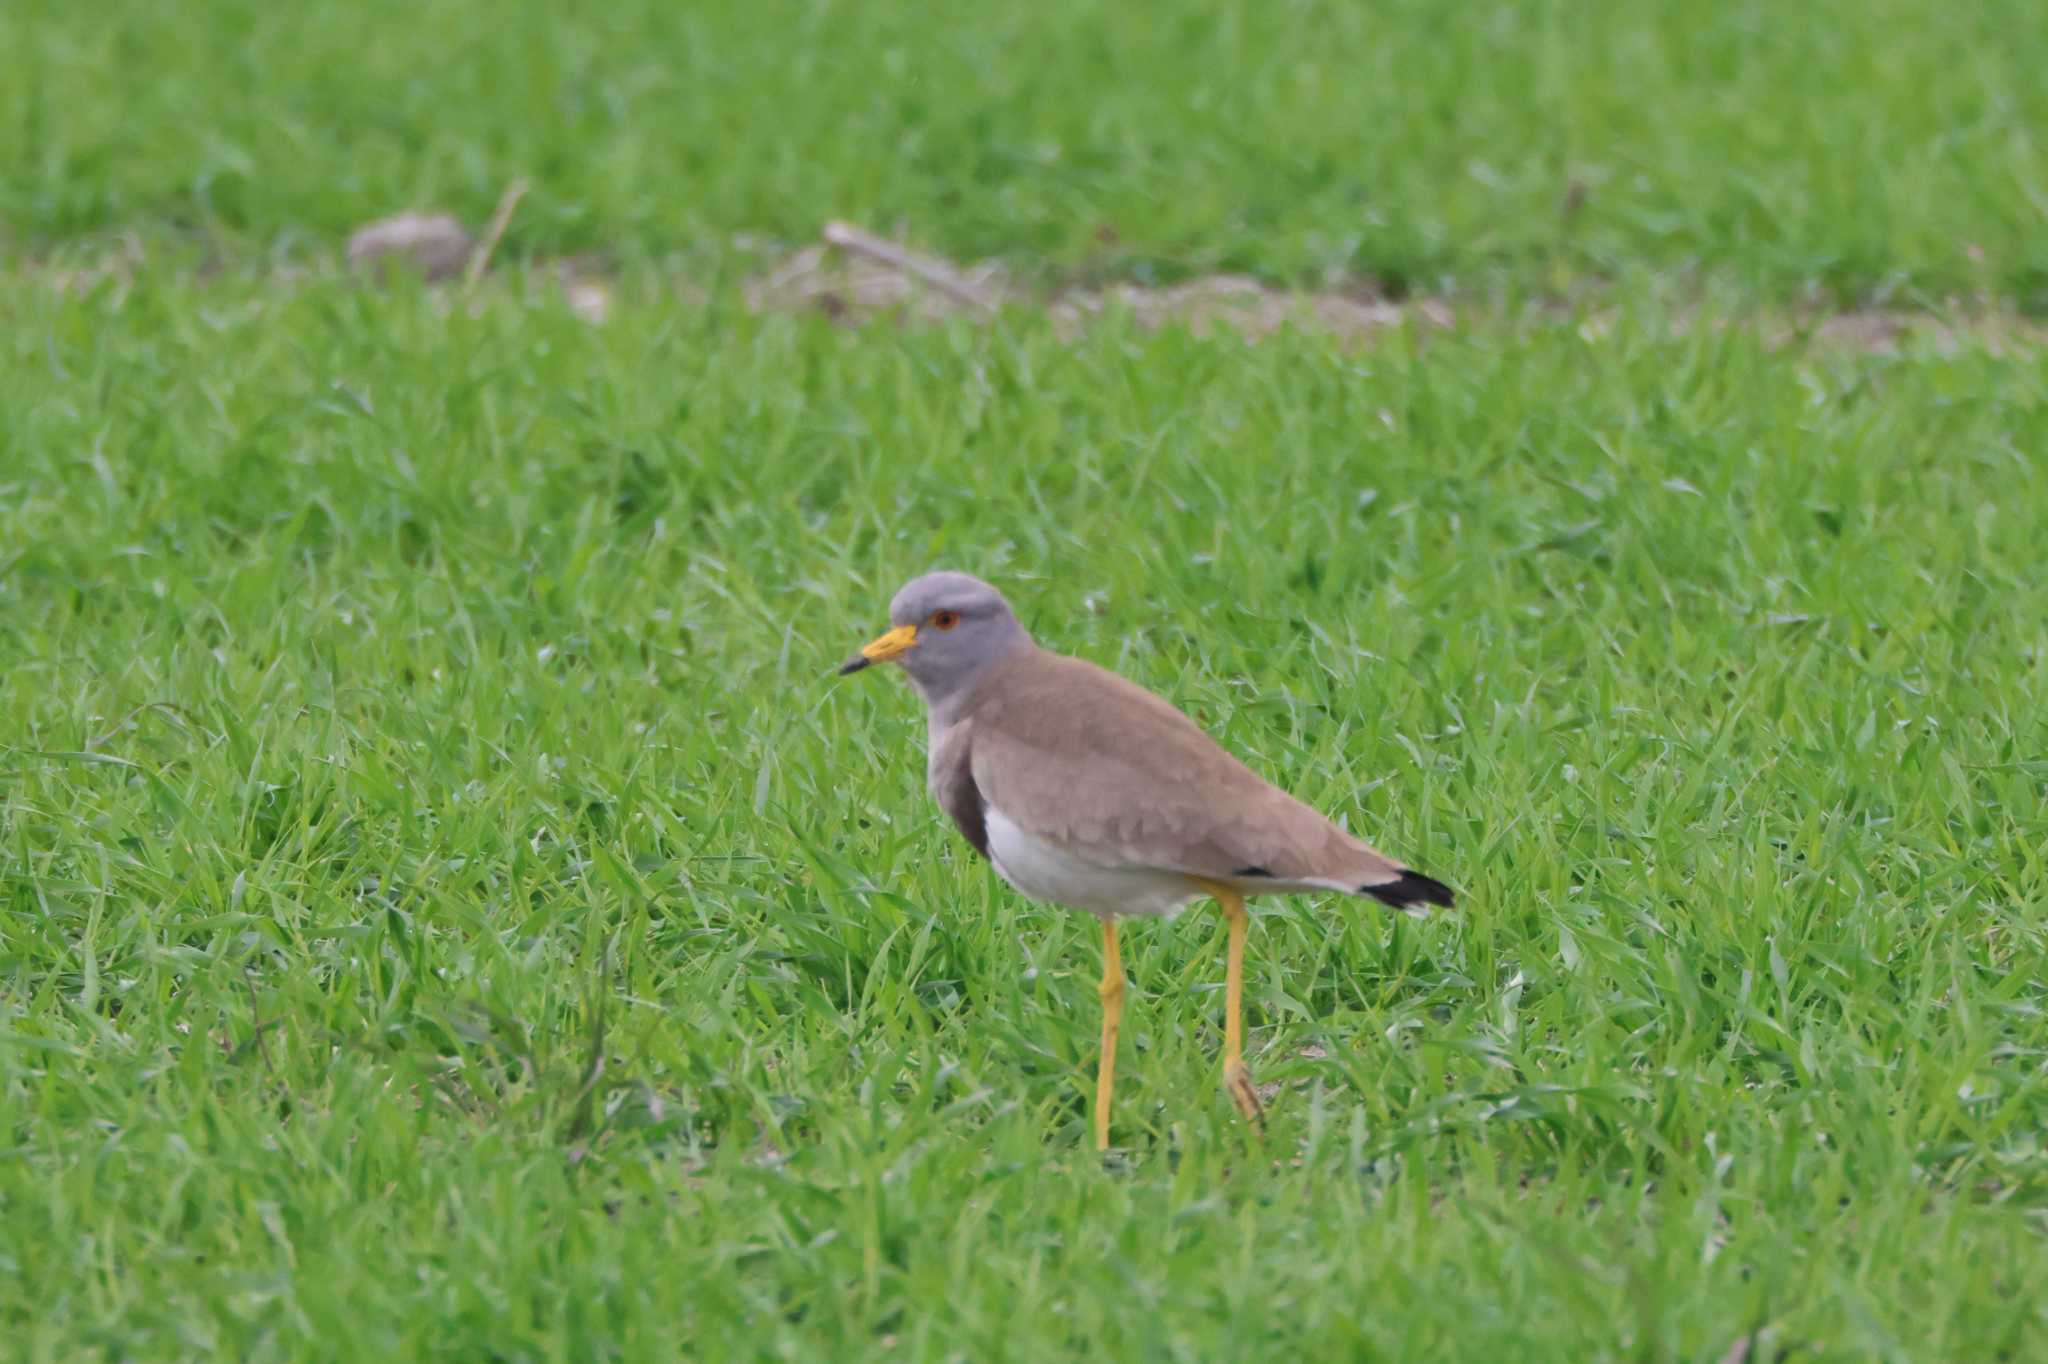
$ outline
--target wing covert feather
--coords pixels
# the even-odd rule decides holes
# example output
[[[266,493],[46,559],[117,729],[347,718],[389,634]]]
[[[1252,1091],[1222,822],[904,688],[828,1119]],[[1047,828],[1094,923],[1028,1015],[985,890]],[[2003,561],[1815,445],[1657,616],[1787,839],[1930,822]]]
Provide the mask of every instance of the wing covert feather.
[[[1354,889],[1398,874],[1397,866],[1340,830],[1322,814],[1267,782],[1216,743],[1182,712],[1148,690],[1084,661],[1037,650],[1003,669],[973,698],[969,708],[974,735],[968,760],[972,782],[986,802],[1033,836],[1061,843],[1076,855],[1109,863],[1139,864],[1225,881],[1256,875],[1278,883],[1320,880]]]

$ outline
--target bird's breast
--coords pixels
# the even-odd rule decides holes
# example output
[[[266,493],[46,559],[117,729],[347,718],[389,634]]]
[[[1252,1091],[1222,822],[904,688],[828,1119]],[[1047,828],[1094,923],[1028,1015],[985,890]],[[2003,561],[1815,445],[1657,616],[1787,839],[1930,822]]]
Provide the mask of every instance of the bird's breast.
[[[1203,892],[1188,877],[1174,871],[1127,862],[1110,849],[1085,849],[1030,834],[992,804],[984,809],[990,860],[1004,880],[1027,896],[1102,915],[1155,915],[1173,913]]]

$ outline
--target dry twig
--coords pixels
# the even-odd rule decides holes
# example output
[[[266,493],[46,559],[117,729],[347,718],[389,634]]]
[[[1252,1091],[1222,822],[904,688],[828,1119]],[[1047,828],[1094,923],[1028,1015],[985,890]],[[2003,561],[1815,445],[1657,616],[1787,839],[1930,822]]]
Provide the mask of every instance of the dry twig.
[[[997,300],[946,262],[910,250],[843,221],[827,222],[822,234],[827,244],[876,261],[919,279],[967,306],[990,312],[997,310]]]
[[[517,206],[529,189],[529,183],[523,176],[510,182],[502,194],[484,237],[471,255],[464,275],[464,288],[474,288],[487,268],[491,257],[504,233]]]

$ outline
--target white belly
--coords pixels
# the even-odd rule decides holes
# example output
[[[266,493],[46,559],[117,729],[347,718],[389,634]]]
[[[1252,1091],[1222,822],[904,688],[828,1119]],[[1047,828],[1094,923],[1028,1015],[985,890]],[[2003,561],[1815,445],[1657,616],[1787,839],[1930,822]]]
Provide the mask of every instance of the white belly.
[[[1003,879],[1027,896],[1102,915],[1155,915],[1172,913],[1203,893],[1190,879],[1177,873],[1139,867],[1108,865],[1088,860],[1066,845],[1031,837],[992,805],[983,810],[991,861]]]

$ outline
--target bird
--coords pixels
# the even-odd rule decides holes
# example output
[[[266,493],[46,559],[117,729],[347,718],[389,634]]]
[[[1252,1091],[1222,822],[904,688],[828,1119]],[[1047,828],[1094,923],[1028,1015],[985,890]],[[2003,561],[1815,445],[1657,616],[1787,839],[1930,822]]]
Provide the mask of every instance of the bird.
[[[1263,1131],[1263,1107],[1242,1058],[1242,979],[1248,899],[1261,895],[1323,891],[1366,897],[1411,913],[1456,902],[1451,887],[1383,854],[1253,771],[1164,698],[1105,668],[1038,646],[998,589],[967,573],[941,570],[915,577],[893,595],[889,629],[838,666],[842,676],[883,664],[900,665],[928,709],[928,791],[970,846],[1022,895],[1095,915],[1102,925],[1103,971],[1098,988],[1102,1019],[1093,1122],[1096,1149],[1109,1150],[1116,1052],[1126,990],[1117,937],[1119,917],[1171,915],[1206,895],[1220,907],[1228,928],[1222,1086],[1246,1121]]]

